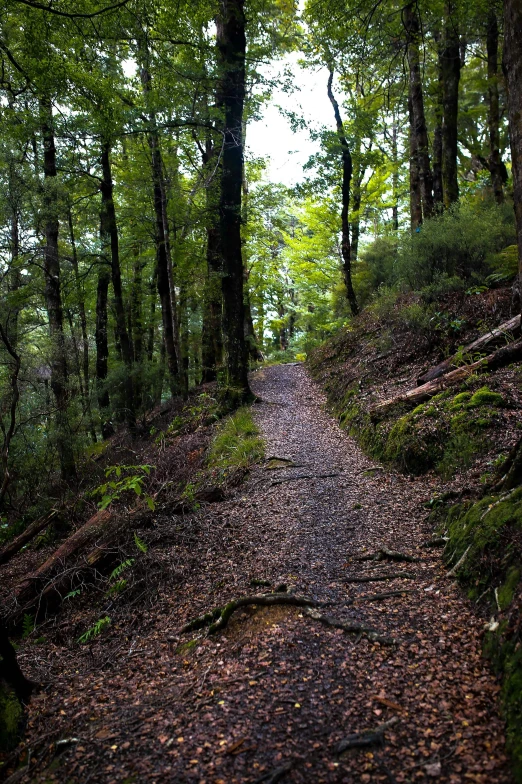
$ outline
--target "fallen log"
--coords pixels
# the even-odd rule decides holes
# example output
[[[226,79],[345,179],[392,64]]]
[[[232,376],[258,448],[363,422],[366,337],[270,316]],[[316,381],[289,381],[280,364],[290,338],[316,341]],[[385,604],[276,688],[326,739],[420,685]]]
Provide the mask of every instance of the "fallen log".
[[[425,372],[418,377],[417,382],[419,386],[445,375],[457,367],[455,364],[458,356],[469,355],[500,340],[505,339],[506,335],[514,336],[520,332],[521,318],[519,314],[479,338],[466,346],[460,351],[458,355],[454,355]]]
[[[443,376],[414,389],[379,404],[370,410],[371,419],[377,419],[397,404],[407,404],[415,406],[427,401],[444,390],[461,382],[479,370],[492,371],[508,365],[513,362],[522,360],[522,340],[518,340],[469,365],[456,369]]]
[[[58,515],[58,510],[54,509],[49,513],[41,517],[36,520],[24,531],[18,536],[6,545],[0,552],[0,565],[7,563],[13,557],[27,544],[36,536],[53,522]]]

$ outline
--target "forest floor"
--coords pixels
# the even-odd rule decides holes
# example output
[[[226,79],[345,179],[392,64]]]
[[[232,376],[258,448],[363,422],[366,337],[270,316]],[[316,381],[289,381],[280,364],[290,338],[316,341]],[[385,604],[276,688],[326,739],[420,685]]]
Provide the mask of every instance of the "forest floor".
[[[302,366],[282,364],[253,373],[252,386],[260,400],[252,409],[266,444],[266,456],[282,459],[257,466],[229,500],[209,505],[184,520],[187,535],[182,546],[170,536],[173,518],[157,519],[149,553],[164,570],[183,575],[174,587],[167,581],[145,610],[138,604],[127,627],[115,628],[84,646],[58,643],[39,660],[38,645],[22,645],[18,656],[24,672],[47,685],[31,700],[24,743],[42,763],[17,774],[16,781],[71,782],[197,782],[201,783],[274,782],[512,782],[499,713],[498,686],[481,654],[484,619],[478,617],[443,565],[439,551],[422,546],[432,535],[422,503],[432,496],[434,479],[414,479],[375,466],[326,411],[324,397]],[[274,589],[283,582],[291,593],[327,603],[319,612],[337,621],[362,623],[395,643],[372,641],[372,634],[349,633],[308,615],[304,608],[285,606],[248,608],[235,613],[226,629],[208,637],[205,632],[179,633],[185,622],[235,598]],[[385,547],[416,559],[409,562],[362,560]],[[339,755],[339,743],[348,739],[354,747]],[[45,757],[51,742],[57,756]],[[262,579],[272,587],[252,587]],[[378,730],[371,739],[359,733]],[[363,577],[388,579],[355,582]]]

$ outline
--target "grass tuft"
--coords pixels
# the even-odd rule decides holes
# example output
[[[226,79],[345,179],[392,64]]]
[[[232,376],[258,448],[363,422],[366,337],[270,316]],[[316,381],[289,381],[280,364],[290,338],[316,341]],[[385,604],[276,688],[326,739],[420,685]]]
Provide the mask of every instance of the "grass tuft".
[[[209,465],[213,467],[224,468],[232,466],[245,468],[259,461],[264,456],[264,444],[259,435],[259,431],[253,419],[250,409],[246,407],[242,407],[224,421],[220,427],[210,449],[209,456]]]

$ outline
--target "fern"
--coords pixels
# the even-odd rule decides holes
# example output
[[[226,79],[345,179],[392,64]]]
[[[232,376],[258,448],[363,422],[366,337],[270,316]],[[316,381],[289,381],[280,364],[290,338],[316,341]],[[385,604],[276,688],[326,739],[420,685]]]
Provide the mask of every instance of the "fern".
[[[139,538],[139,537],[135,531],[134,536],[134,541],[136,545],[136,546],[142,553],[146,554],[148,550],[148,548],[145,542]]]
[[[131,558],[124,561],[117,566],[111,573],[109,577],[109,583],[119,578],[123,572],[125,570],[133,565],[136,559]]]
[[[24,614],[23,618],[22,633],[22,639],[27,639],[34,630],[35,626],[35,621],[34,617],[30,614]]]
[[[127,585],[127,579],[121,579],[117,581],[117,582],[110,586],[106,593],[107,596],[111,596],[116,595],[123,592]]]
[[[90,628],[83,634],[79,637],[77,641],[82,644],[86,643],[96,637],[106,628],[110,625],[111,621],[110,616],[106,616],[100,619]]]
[[[82,588],[79,588],[72,590],[67,594],[65,595],[64,600],[70,599],[75,597],[81,594],[82,592]]]

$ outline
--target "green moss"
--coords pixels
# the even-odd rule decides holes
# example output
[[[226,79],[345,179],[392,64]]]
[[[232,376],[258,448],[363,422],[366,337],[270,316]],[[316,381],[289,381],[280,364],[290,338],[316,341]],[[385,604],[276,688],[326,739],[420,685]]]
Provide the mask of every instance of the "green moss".
[[[461,405],[466,402],[471,398],[471,393],[467,391],[458,394],[453,398],[452,405],[455,406]]]
[[[472,396],[467,407],[472,408],[482,406],[495,406],[500,407],[504,405],[504,398],[498,393],[492,392],[486,385],[475,392]]]
[[[176,653],[183,655],[195,649],[200,644],[200,640],[194,639],[177,646]]]
[[[0,681],[0,751],[8,751],[15,747],[19,738],[20,725],[23,713],[22,707],[13,690],[5,682]]]
[[[516,589],[520,580],[520,569],[512,565],[508,572],[504,584],[498,589],[497,596],[498,603],[502,611],[505,609],[512,603],[515,592]]]

